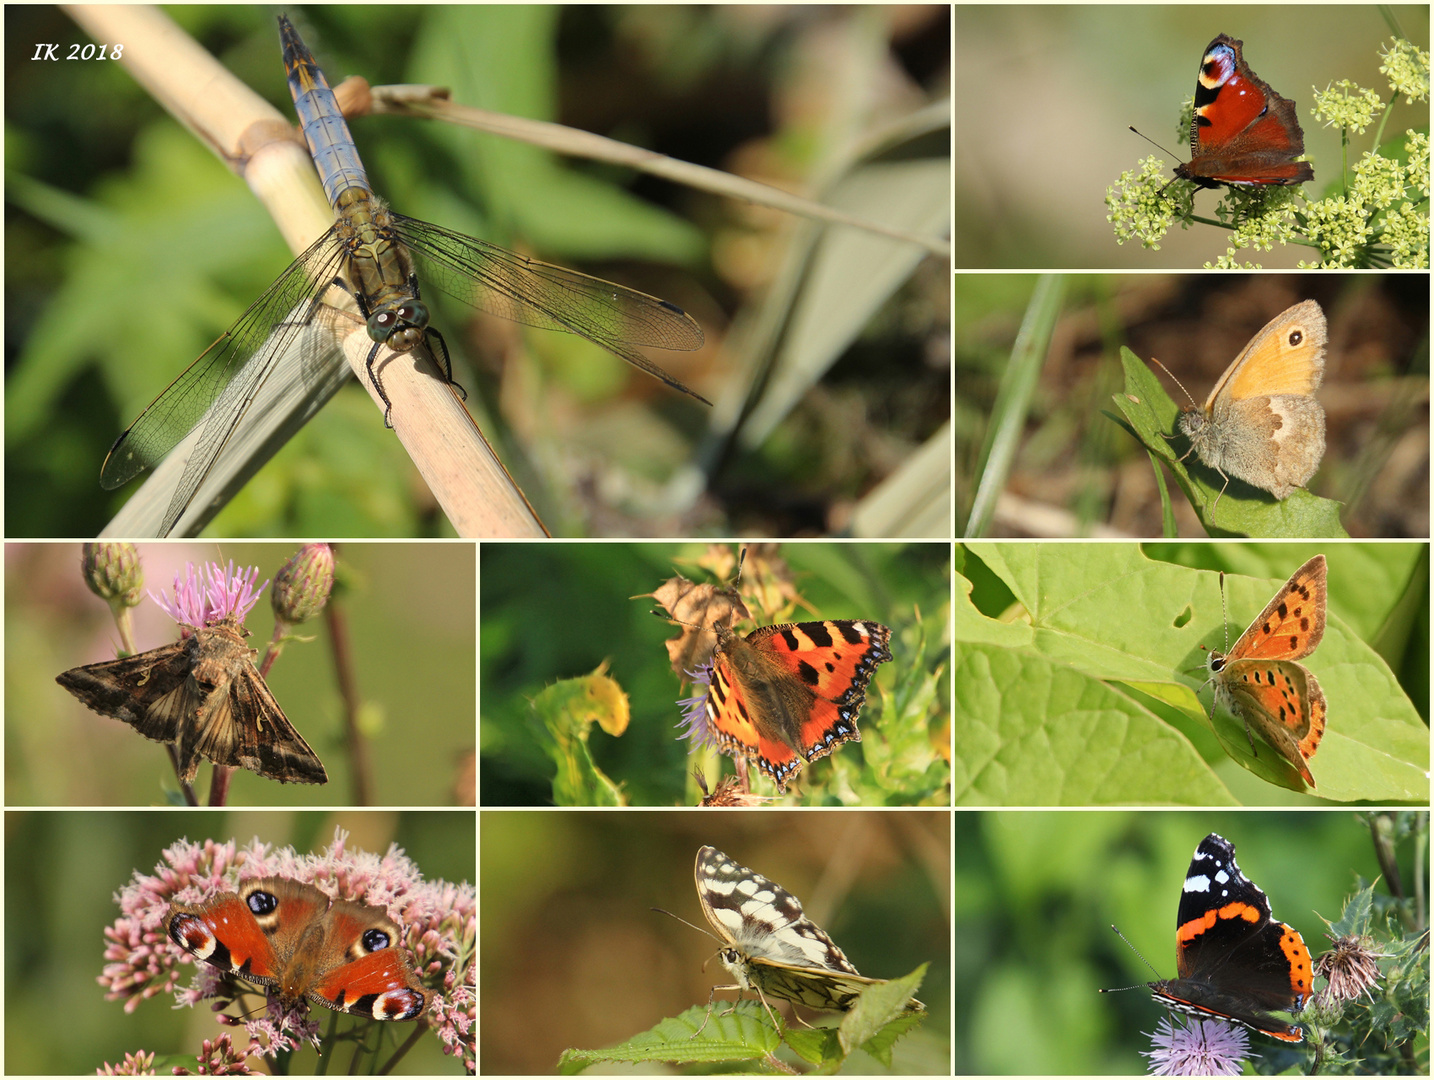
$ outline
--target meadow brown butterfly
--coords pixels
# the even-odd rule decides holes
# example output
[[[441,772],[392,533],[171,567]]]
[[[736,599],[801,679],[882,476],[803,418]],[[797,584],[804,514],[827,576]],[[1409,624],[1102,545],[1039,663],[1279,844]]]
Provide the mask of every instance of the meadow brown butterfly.
[[[1190,439],[1190,452],[1225,478],[1216,506],[1232,476],[1282,499],[1307,482],[1319,466],[1325,447],[1325,415],[1313,394],[1322,382],[1327,334],[1325,317],[1318,303],[1308,299],[1285,310],[1261,329],[1220,377],[1202,408],[1182,410],[1177,429]]]
[[[1325,729],[1327,705],[1314,674],[1296,661],[1311,654],[1321,641],[1326,623],[1326,558],[1317,554],[1296,571],[1227,653],[1211,651],[1207,663],[1216,706],[1223,706],[1243,720],[1253,753],[1255,749],[1249,727],[1256,727],[1264,740],[1297,769],[1310,788],[1317,786],[1306,763],[1316,751]]]

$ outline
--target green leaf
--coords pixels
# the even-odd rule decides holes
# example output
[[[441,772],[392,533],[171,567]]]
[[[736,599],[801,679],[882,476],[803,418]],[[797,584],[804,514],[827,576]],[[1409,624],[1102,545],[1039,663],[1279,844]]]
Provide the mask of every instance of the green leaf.
[[[772,1026],[759,1002],[746,1000],[730,1010],[722,1009],[720,1003],[710,1010],[707,1006],[694,1006],[676,1017],[664,1019],[652,1028],[612,1047],[599,1050],[568,1049],[560,1058],[559,1069],[566,1074],[576,1073],[588,1065],[598,1062],[646,1063],[650,1062],[711,1063],[759,1062],[771,1056],[781,1044],[781,1036]]]
[[[896,1038],[905,1033],[924,1013],[917,1011],[908,1011],[906,1006],[922,983],[929,964],[923,964],[907,976],[878,983],[868,987],[844,1016],[840,1028],[840,1041],[847,1054],[858,1048],[866,1049],[890,1068],[890,1049]],[[903,1016],[911,1020],[895,1031],[890,1031]]]
[[[1126,421],[1125,427],[1173,474],[1210,536],[1293,537],[1348,537],[1338,517],[1341,504],[1298,489],[1283,501],[1232,477],[1227,487],[1219,473],[1205,467],[1192,455],[1181,458],[1188,449],[1186,437],[1173,435],[1180,410],[1147,364],[1128,349],[1122,347],[1121,356],[1126,381],[1124,390],[1112,398]]]
[[[953,683],[958,687],[956,789],[962,804],[1092,805],[1120,803],[1222,805],[1237,802],[1225,757],[1263,779],[1300,792],[1299,775],[1256,735],[1253,757],[1242,722],[1222,711],[1209,718],[1203,671],[1206,649],[1226,646],[1218,574],[1151,560],[1134,545],[972,544],[967,550],[1003,581],[1021,605],[1034,634],[1030,646],[1007,648],[957,642]],[[1340,801],[1427,802],[1428,728],[1383,659],[1348,627],[1339,614],[1340,595],[1383,587],[1387,606],[1397,605],[1400,594],[1382,576],[1358,577],[1359,560],[1342,561],[1340,547],[1329,548],[1332,606],[1319,650],[1302,661],[1318,677],[1329,706],[1326,734],[1310,767],[1322,798]],[[1260,611],[1285,578],[1225,577],[1232,638]],[[1315,552],[1287,550],[1288,573]]]

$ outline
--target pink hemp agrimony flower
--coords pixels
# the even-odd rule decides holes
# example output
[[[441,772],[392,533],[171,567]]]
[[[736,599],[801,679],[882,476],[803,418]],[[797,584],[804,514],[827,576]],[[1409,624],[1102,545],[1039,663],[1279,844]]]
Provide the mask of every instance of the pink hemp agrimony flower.
[[[163,861],[152,875],[138,874],[119,892],[120,918],[106,930],[106,966],[99,980],[109,1000],[123,1000],[127,1012],[155,994],[174,992],[179,1003],[193,1005],[208,997],[226,1004],[242,991],[235,976],[203,963],[193,986],[180,990],[181,966],[194,960],[164,932],[171,902],[200,905],[257,877],[281,877],[314,886],[331,897],[381,907],[403,932],[395,946],[408,949],[415,974],[435,997],[419,1023],[435,1033],[446,1053],[461,1057],[470,1072],[475,1066],[476,893],[473,885],[424,880],[416,865],[395,846],[382,855],[346,850],[347,833],[337,829],[333,841],[321,855],[307,855],[255,841],[240,849],[233,841],[178,842],[163,852]],[[250,1044],[238,1052],[238,1060],[257,1054],[272,1056],[307,1042],[319,1046],[320,1023],[306,1006],[284,1013],[271,992],[267,1011],[228,1019],[231,1025],[245,1027]],[[217,1066],[224,1053],[222,1042],[204,1053]]]

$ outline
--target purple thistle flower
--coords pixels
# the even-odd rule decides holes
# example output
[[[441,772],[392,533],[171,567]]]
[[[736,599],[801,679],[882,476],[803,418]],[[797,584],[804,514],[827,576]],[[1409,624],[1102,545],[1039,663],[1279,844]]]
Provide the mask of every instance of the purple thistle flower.
[[[265,582],[257,591],[252,588],[260,569],[256,566],[245,572],[236,573],[232,559],[227,568],[216,562],[202,566],[204,582],[192,563],[187,564],[183,579],[177,572],[174,581],[175,596],[172,601],[162,593],[157,597],[151,592],[150,597],[178,623],[195,628],[213,625],[230,618],[242,623],[269,583]]]
[[[679,737],[688,739],[691,743],[690,754],[706,746],[717,746],[717,741],[710,729],[705,705],[712,680],[713,666],[710,660],[693,671],[684,672],[692,682],[694,695],[677,701],[683,709],[683,716],[676,727],[685,729]]]
[[[1242,1074],[1244,1059],[1251,1056],[1249,1049],[1248,1033],[1241,1027],[1220,1020],[1196,1018],[1183,1019],[1177,1028],[1167,1016],[1160,1021],[1157,1032],[1149,1035],[1156,1049],[1141,1053],[1151,1059],[1150,1075],[1237,1075]]]

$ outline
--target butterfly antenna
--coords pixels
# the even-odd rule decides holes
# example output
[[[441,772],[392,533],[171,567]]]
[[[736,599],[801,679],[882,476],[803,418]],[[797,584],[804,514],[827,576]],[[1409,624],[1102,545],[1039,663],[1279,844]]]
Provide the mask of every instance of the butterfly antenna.
[[[665,909],[653,906],[651,910],[668,915],[687,926],[704,934],[719,942],[725,946],[721,939],[712,934],[706,929],[698,926],[679,916]]]
[[[1151,970],[1158,979],[1160,974],[1141,953],[1118,928],[1114,923],[1110,927],[1121,939]],[[1104,993],[1119,992],[1131,989],[1139,989],[1147,984],[1142,983],[1126,987],[1112,988],[1102,988],[1097,992]]]
[[[1152,139],[1140,132],[1131,125],[1129,129],[1158,149],[1167,154],[1178,159],[1179,155],[1175,154]]]
[[[1222,622],[1224,623],[1225,651],[1227,655],[1230,647],[1229,638],[1229,629],[1228,616],[1225,587],[1225,574],[1222,570],[1219,575],[1219,585],[1222,603]]]
[[[1198,409],[1198,405],[1188,391],[1174,374],[1160,361],[1152,356],[1151,362],[1159,366],[1181,390],[1190,402],[1191,406]]]

